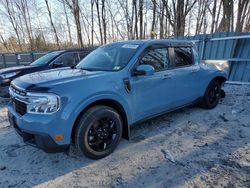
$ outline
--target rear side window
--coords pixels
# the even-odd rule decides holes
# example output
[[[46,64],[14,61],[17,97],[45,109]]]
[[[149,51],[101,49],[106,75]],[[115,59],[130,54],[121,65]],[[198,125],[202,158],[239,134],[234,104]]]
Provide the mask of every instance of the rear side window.
[[[190,47],[176,47],[174,48],[175,56],[175,67],[179,67],[192,65],[193,63],[193,59],[192,48]]]
[[[63,63],[63,66],[72,66],[76,65],[75,53],[68,53],[64,54],[57,59],[56,61],[59,61]]]
[[[154,67],[155,71],[160,71],[169,68],[169,56],[168,49],[166,48],[157,48],[155,49],[150,49],[141,59],[139,64],[145,64],[150,65]]]
[[[79,52],[79,59],[81,60],[87,56],[90,52],[86,51],[82,51],[84,52]]]

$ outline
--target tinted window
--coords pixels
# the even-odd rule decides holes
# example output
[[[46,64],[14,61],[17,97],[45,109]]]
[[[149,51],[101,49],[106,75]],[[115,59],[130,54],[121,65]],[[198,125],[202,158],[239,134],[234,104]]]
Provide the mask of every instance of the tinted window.
[[[41,65],[46,64],[61,53],[60,51],[56,52],[52,52],[45,55],[41,57],[32,63],[30,64],[33,65]]]
[[[77,68],[85,69],[87,70],[91,70],[116,71],[121,69],[126,66],[129,61],[135,53],[139,45],[135,44],[114,43],[112,44],[106,45],[98,48],[92,52],[88,55],[82,60],[80,62],[77,66]]]
[[[150,65],[154,67],[155,71],[158,71],[169,68],[169,58],[168,49],[166,48],[158,48],[156,49],[152,49],[147,52],[143,57],[140,62],[140,64],[145,64]]]
[[[194,64],[193,63],[193,58],[192,51],[191,47],[176,47],[175,49],[174,47],[175,55],[175,66],[178,67],[190,65]]]
[[[81,60],[88,55],[88,52],[79,52],[79,56],[80,60]]]
[[[65,54],[64,54],[58,58],[57,57],[56,61],[61,62],[63,62],[63,66],[72,66],[76,65],[75,53],[67,53]]]
[[[82,57],[81,56],[81,52],[76,52],[75,54],[76,64],[82,60],[84,58]]]

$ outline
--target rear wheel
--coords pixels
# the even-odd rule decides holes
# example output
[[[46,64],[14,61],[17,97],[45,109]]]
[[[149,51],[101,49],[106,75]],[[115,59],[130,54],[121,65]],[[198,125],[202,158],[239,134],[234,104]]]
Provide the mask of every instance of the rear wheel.
[[[107,106],[95,106],[90,109],[84,113],[78,122],[75,134],[75,143],[78,150],[82,153],[88,157],[92,159],[99,159],[104,157],[108,155],[113,152],[113,151],[118,145],[122,135],[122,121],[120,115],[113,109]]]
[[[214,81],[211,81],[207,88],[205,93],[203,97],[202,105],[204,108],[211,109],[216,107],[218,103],[221,96],[221,84],[216,80],[212,80]]]

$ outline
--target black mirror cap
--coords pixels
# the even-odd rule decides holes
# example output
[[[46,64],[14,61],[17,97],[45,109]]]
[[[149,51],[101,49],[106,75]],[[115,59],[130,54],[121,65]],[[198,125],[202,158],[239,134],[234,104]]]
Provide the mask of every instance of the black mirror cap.
[[[53,66],[56,67],[64,66],[63,65],[64,63],[60,61],[55,61],[54,63],[53,61]]]
[[[150,65],[144,64],[142,65],[140,65],[134,70],[132,75],[139,76],[149,76],[154,74],[154,67]]]
[[[146,72],[142,70],[135,70],[137,69],[133,70],[132,75],[133,76],[141,76],[146,75]]]

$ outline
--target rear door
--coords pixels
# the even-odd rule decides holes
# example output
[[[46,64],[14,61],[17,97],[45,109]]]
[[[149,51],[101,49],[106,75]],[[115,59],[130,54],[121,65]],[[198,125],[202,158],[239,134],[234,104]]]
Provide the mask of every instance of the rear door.
[[[174,97],[175,105],[173,106],[177,107],[182,106],[191,102],[195,100],[199,97],[199,85],[198,76],[197,76],[200,70],[198,63],[194,61],[194,59],[192,47],[184,46],[182,47],[174,47],[170,49],[171,55],[173,60],[172,69],[168,71],[170,72],[168,73],[172,75],[172,79],[173,79],[175,83],[175,86],[174,90],[175,92]]]

